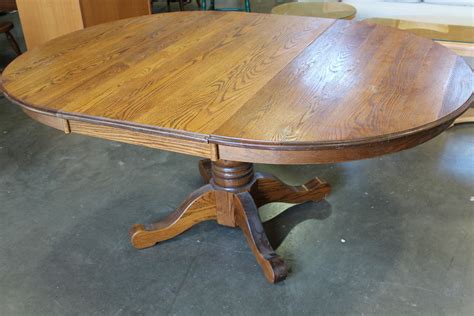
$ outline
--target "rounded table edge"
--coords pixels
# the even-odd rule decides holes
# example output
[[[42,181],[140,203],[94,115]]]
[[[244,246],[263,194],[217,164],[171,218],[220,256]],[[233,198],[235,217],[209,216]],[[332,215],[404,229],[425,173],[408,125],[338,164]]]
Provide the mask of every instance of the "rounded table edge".
[[[141,126],[133,124],[126,124],[120,121],[106,121],[98,118],[78,116],[40,109],[12,97],[0,86],[6,98],[20,106],[27,115],[41,123],[63,131],[67,133],[75,133],[154,148],[207,158],[214,160],[219,159],[257,163],[276,164],[320,164],[365,159],[405,150],[425,142],[435,137],[451,126],[454,120],[465,112],[474,102],[473,95],[457,110],[438,120],[412,130],[401,133],[356,141],[348,142],[316,143],[289,143],[273,144],[244,140],[235,140],[213,135],[190,135],[182,132],[171,130],[162,130],[148,126]],[[170,142],[176,145],[170,147]]]

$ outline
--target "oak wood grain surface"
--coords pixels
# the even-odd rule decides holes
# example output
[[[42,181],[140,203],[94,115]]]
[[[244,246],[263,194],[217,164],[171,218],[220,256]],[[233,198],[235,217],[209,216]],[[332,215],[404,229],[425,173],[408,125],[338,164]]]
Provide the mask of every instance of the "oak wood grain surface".
[[[467,110],[472,101],[473,74],[471,68],[458,56],[440,45],[406,32],[382,26],[350,21],[249,13],[207,11],[170,13],[122,20],[85,29],[51,41],[22,55],[8,66],[2,76],[4,94],[27,110],[70,121],[71,131],[101,137],[112,133],[72,123],[81,121],[122,130],[134,136],[156,134],[178,143],[182,140],[215,145],[214,159],[218,159],[222,151],[223,159],[253,162],[284,163],[314,163],[365,158],[412,147],[435,136],[453,120]],[[195,155],[212,158],[206,148]],[[317,158],[320,151],[325,159]]]

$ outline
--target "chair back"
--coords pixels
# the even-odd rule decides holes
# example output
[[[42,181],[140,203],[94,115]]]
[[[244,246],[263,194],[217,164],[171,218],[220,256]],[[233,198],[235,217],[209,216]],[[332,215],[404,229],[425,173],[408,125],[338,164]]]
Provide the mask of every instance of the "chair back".
[[[2,12],[6,12],[10,11],[17,10],[16,0],[0,0],[0,11]]]

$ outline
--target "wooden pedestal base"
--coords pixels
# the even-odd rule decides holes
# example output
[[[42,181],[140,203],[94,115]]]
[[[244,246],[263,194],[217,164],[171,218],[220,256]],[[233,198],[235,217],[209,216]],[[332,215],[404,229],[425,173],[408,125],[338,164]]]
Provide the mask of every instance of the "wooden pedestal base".
[[[254,173],[253,164],[221,160],[213,162],[209,160],[201,160],[199,166],[201,175],[208,184],[195,191],[182,203],[180,207],[163,220],[154,224],[146,225],[136,224],[130,230],[131,241],[134,247],[142,249],[153,246],[157,243],[174,237],[200,222],[208,220],[216,220],[220,224],[232,227],[238,226],[243,232],[250,247],[268,280],[273,283],[283,280],[287,276],[288,270],[287,265],[273,250],[264,231],[258,212],[258,207],[268,203],[275,202],[302,203],[306,201],[317,201],[325,198],[330,193],[330,185],[316,178],[301,186],[288,186],[272,175],[261,173]]]

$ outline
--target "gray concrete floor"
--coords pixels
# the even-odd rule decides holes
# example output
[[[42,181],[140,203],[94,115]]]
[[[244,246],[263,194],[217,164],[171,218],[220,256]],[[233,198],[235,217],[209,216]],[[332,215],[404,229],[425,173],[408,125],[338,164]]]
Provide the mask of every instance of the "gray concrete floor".
[[[4,98],[0,98],[0,315],[436,315],[474,315],[474,125],[457,126],[421,146],[399,153],[368,160],[328,165],[302,166],[278,166],[258,165],[257,169],[272,172],[290,183],[302,183],[312,176],[320,176],[333,184],[333,192],[326,202],[295,206],[276,204],[260,209],[266,230],[277,252],[292,266],[288,280],[273,286],[266,282],[240,231],[219,226],[213,222],[203,223],[174,239],[145,250],[136,250],[129,243],[127,230],[134,223],[151,222],[167,215],[190,192],[202,185],[196,166],[197,158],[76,135],[67,135],[31,120]],[[13,56],[2,38],[0,44],[0,61],[3,65]],[[0,17],[15,20],[15,16]]]

